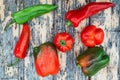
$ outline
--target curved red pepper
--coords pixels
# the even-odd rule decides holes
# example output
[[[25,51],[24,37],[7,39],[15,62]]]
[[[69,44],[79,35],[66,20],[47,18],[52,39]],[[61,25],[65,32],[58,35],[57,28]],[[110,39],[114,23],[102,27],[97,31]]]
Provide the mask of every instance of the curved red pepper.
[[[65,18],[68,22],[67,23],[68,25],[72,25],[71,24],[75,27],[77,27],[82,20],[91,16],[99,12],[100,11],[101,11],[110,7],[113,7],[115,5],[113,3],[109,2],[93,2],[89,3],[83,7],[76,10],[71,10],[66,13]]]
[[[7,66],[10,67],[16,65],[19,61],[19,59],[22,59],[26,57],[26,54],[28,47],[30,39],[30,28],[29,28],[27,23],[25,24],[23,24],[23,28],[20,36],[19,39],[16,44],[14,50],[14,54],[16,58],[16,61],[12,64]]]
[[[100,28],[95,27],[97,26],[91,25],[86,27],[82,30],[82,31],[80,35],[81,39],[81,40],[85,46],[92,47],[96,45],[98,45],[102,43],[104,39],[104,31]]]
[[[30,28],[29,28],[27,23],[23,25],[23,28],[20,36],[18,42],[17,42],[15,47],[14,52],[15,57],[21,59],[25,58],[27,49],[28,49],[28,47],[30,39]]]
[[[74,40],[70,35],[69,33],[63,32],[61,33],[57,33],[55,37],[54,38],[54,43],[55,45],[60,51],[65,52],[71,50],[72,46],[73,46]]]

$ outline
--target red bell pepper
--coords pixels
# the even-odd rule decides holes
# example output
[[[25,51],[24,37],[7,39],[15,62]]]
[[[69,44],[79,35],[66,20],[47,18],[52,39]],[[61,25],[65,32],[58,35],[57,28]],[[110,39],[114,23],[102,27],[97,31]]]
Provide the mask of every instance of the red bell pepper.
[[[59,71],[60,68],[59,61],[57,53],[57,50],[53,43],[49,42],[45,42],[47,43],[44,43],[39,46],[34,48],[33,51],[34,56],[35,68],[38,75],[44,77],[50,75],[56,75]]]
[[[27,23],[23,25],[23,28],[20,36],[19,39],[16,44],[14,50],[14,54],[16,58],[16,62],[13,64],[9,66],[13,66],[17,64],[20,58],[21,59],[22,59],[26,57],[26,55],[29,43],[30,39],[30,28],[29,28]]]
[[[104,31],[100,28],[95,27],[97,26],[91,25],[86,27],[82,30],[82,31],[80,35],[81,40],[85,46],[92,47],[96,45],[98,45],[102,43],[104,39]]]
[[[71,10],[66,13],[65,18],[67,21],[67,23],[66,23],[68,26],[72,24],[74,26],[72,27],[77,27],[82,20],[84,20],[84,19],[89,17],[99,12],[100,11],[101,11],[110,7],[113,7],[115,5],[113,3],[109,2],[91,2],[81,8],[75,10]]]
[[[63,32],[61,33],[57,33],[54,38],[54,43],[55,45],[60,51],[65,52],[71,50],[73,46],[74,40],[70,35],[69,33]]]

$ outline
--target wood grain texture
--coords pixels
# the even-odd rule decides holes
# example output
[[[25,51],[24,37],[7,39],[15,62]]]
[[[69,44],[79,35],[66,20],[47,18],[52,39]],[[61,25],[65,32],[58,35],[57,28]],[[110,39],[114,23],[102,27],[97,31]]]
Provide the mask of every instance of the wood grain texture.
[[[120,40],[118,34],[119,34],[118,30],[119,26],[119,18],[117,14],[116,15],[117,10],[115,10],[115,9],[117,5],[116,4],[114,8],[109,8],[96,15],[92,17],[91,18],[91,24],[97,25],[97,26],[102,28],[104,30],[105,34],[105,39],[103,45],[102,43],[103,48],[107,53],[110,57],[110,60],[109,65],[100,71],[93,77],[92,78],[91,80],[119,80],[118,75],[118,70],[119,66],[118,68],[119,58],[119,46],[120,48],[119,42]],[[101,2],[101,0],[96,0],[99,2]],[[109,0],[105,0],[108,1],[109,3]]]
[[[109,2],[110,0],[59,0],[0,0],[0,74],[0,80],[120,80],[120,67],[119,69],[120,63],[120,35],[120,9],[120,5],[119,0],[112,0],[112,2],[116,5],[114,6],[116,7],[107,9],[91,17],[84,20],[79,24],[78,28],[68,27],[65,25],[65,21],[64,16],[67,11],[73,9],[75,9],[84,5],[90,2],[96,1],[98,2],[107,1]],[[86,49],[86,48],[82,43],[80,40],[79,35],[81,31],[86,25],[91,25],[89,24],[93,24],[103,29],[104,29],[105,35],[105,39],[102,45],[104,50],[105,50],[110,57],[110,61],[107,67],[104,68],[97,73],[97,74],[90,78],[86,77],[82,72],[81,69],[76,66],[76,57]],[[75,41],[73,48],[73,49],[65,54],[59,51],[58,56],[59,56],[60,66],[60,70],[58,74],[54,76],[50,76],[43,78],[38,76],[36,73],[34,65],[33,50],[32,52],[33,47],[37,46],[47,41],[51,41],[52,42],[54,37],[57,32],[64,32],[62,31],[69,32],[74,39]],[[58,5],[58,9],[43,16],[38,17],[28,22],[31,30],[31,40],[29,45],[30,45],[28,50],[27,57],[19,62],[19,64],[13,67],[7,67],[7,64],[10,64],[14,62],[15,58],[13,55],[13,51],[15,44],[17,41],[19,37],[20,33],[22,29],[22,25],[12,24],[10,28],[5,32],[3,30],[6,24],[10,19],[12,13],[20,10],[26,7],[27,7],[38,4],[46,4],[44,3]]]

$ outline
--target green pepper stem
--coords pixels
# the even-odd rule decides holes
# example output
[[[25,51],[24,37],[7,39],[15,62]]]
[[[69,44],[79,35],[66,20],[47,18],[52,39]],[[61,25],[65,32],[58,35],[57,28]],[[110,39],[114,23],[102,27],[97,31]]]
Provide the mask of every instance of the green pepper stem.
[[[7,23],[4,29],[5,32],[7,29],[8,28],[10,28],[8,27],[16,21],[13,19],[11,21]]]
[[[40,50],[40,46],[36,47],[33,48],[33,54],[35,58],[38,54]]]
[[[80,68],[79,62],[78,64],[77,62],[76,66]]]
[[[13,64],[9,65],[8,66],[8,67],[12,67],[18,64],[19,60],[17,57],[15,61]]]
[[[71,22],[67,20],[66,23],[67,26],[71,26],[73,24]]]
[[[66,44],[67,43],[63,40],[60,40],[60,44],[61,46],[65,46]]]

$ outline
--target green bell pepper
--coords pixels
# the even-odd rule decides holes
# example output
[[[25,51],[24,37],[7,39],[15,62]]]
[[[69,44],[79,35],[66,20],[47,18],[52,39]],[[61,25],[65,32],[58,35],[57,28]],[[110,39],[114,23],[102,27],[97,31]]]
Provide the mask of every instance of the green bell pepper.
[[[104,68],[108,63],[110,59],[109,57],[104,50],[100,47],[91,47],[93,48],[89,48],[77,57],[78,66],[81,66],[82,70],[83,73],[87,76],[92,76],[97,73],[100,69]]]

